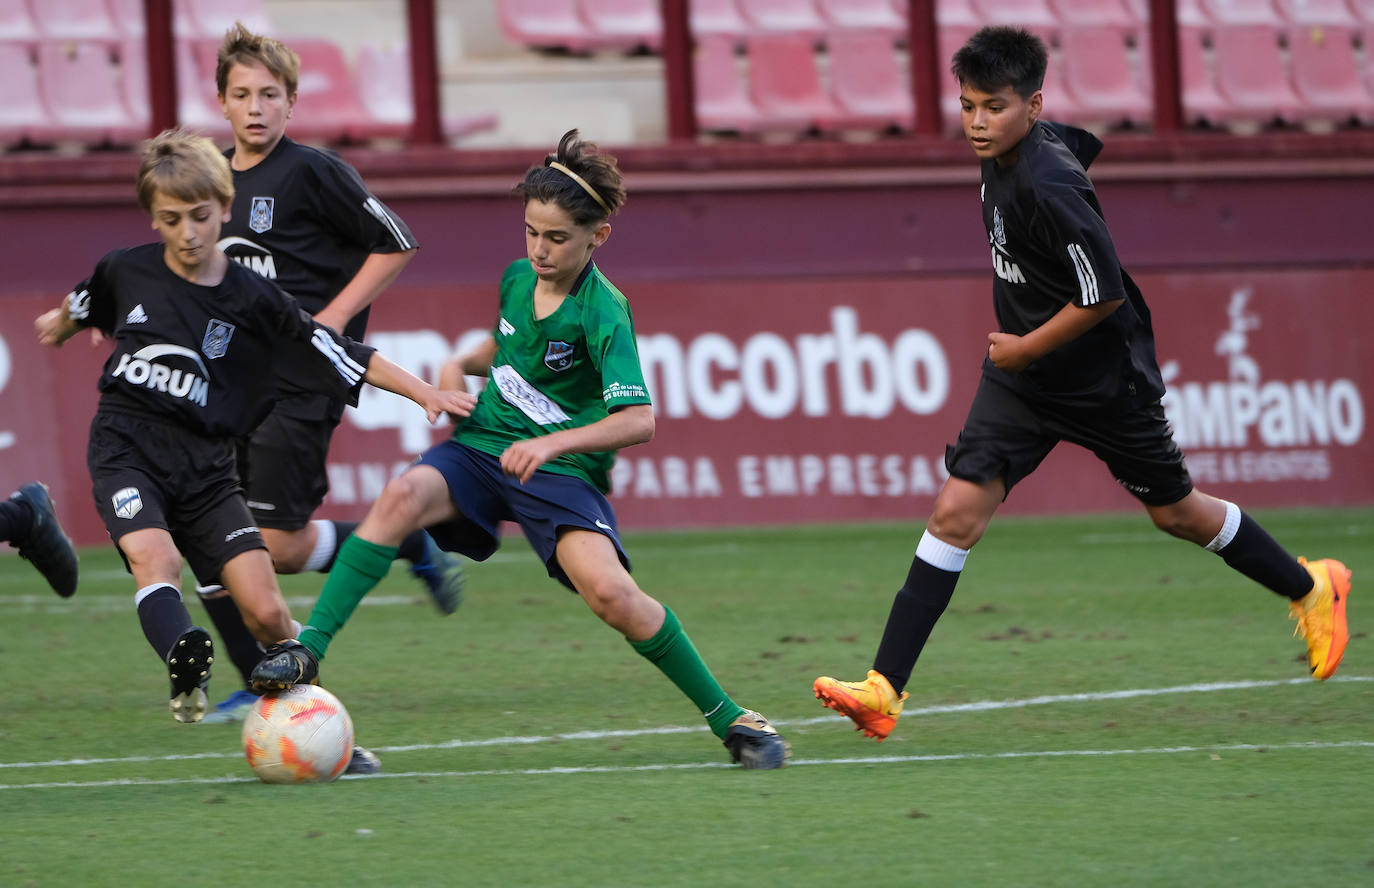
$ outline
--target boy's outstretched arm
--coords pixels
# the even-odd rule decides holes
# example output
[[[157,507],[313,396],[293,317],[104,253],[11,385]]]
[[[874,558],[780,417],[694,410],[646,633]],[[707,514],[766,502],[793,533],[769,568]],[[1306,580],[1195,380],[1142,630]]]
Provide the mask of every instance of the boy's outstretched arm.
[[[80,331],[81,327],[69,314],[65,299],[63,304],[42,314],[33,322],[38,335],[39,342],[44,345],[60,346],[68,339]]]
[[[1119,308],[1125,300],[1118,299],[1085,307],[1072,303],[1066,305],[1041,326],[1022,336],[1000,332],[988,333],[989,358],[997,368],[1010,373],[1018,373],[1034,361],[1084,334]]]
[[[433,424],[443,412],[458,416],[468,416],[476,402],[476,397],[465,391],[442,390],[422,380],[379,353],[373,353],[364,376],[364,381],[376,387],[398,394],[411,400],[423,408],[429,421]]]

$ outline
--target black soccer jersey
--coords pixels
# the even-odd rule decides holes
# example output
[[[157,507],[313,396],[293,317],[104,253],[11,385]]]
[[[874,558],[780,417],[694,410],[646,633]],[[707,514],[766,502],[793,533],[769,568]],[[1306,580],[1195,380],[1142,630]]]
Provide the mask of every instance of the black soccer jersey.
[[[369,254],[403,252],[418,246],[406,223],[369,192],[360,175],[334,152],[298,144],[284,136],[271,153],[252,168],[233,172],[235,195],[230,221],[223,226],[219,246],[232,259],[270,279],[293,296],[312,315],[321,310],[353,278]],[[359,341],[365,335],[368,311],[364,310],[342,332]]]
[[[273,408],[275,390],[272,381],[284,363],[303,369],[292,381],[333,397],[354,402],[374,349],[341,336],[313,321],[291,297],[263,278],[230,261],[224,279],[215,286],[199,286],[180,277],[166,266],[162,242],[110,252],[99,262],[92,276],[77,286],[67,298],[68,314],[80,325],[98,328],[114,339],[114,349],[100,377],[100,411],[161,418],[204,436],[242,436],[252,431]]]
[[[1065,404],[1099,404],[1123,398],[1148,400],[1160,397],[1164,390],[1155,355],[1149,312],[1136,285],[1120,266],[1092,184],[1085,170],[1102,145],[1086,131],[1038,121],[1020,144],[1018,161],[1005,169],[992,159],[982,161],[982,209],[994,266],[994,309],[1000,331],[1022,336],[1039,327],[1070,303],[1084,307],[1120,300],[1127,302],[1083,335],[1035,361],[1019,374],[1009,374],[985,361],[983,372],[1020,391]]]

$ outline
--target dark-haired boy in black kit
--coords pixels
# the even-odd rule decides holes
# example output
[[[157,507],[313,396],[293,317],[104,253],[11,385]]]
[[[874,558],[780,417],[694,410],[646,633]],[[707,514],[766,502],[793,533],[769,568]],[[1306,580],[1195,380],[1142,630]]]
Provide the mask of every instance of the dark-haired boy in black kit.
[[[982,213],[992,255],[997,331],[989,334],[982,376],[962,431],[945,456],[950,478],[941,489],[905,582],[893,602],[873,666],[864,681],[847,682],[824,676],[814,681],[814,693],[827,706],[849,716],[866,735],[882,740],[893,730],[916,659],[951,598],[966,557],[1013,486],[1031,473],[1061,440],[1090,449],[1143,505],[1158,529],[1217,553],[1228,565],[1290,601],[1290,612],[1307,644],[1312,676],[1324,680],[1336,671],[1348,638],[1344,606],[1350,589],[1350,571],[1338,561],[1294,559],[1237,505],[1195,490],[1160,403],[1165,388],[1156,359],[1149,312],[1136,285],[1121,268],[1086,169],[1103,145],[1089,133],[1040,121],[1047,52],[1041,39],[1016,27],[986,27],[975,33],[953,58],[953,72],[960,84],[963,131],[982,164]]]

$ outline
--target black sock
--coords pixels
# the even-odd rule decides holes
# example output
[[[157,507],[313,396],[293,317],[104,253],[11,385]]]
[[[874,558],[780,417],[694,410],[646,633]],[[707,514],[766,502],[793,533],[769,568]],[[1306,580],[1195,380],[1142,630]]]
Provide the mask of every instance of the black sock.
[[[331,521],[335,532],[335,542],[333,551],[324,565],[318,568],[318,572],[327,573],[331,570],[339,550],[343,543],[354,531],[360,522]]]
[[[913,560],[905,585],[896,594],[874,662],[874,669],[885,676],[899,695],[909,680],[916,661],[935,624],[950,602],[960,573],[939,569],[916,556]]]
[[[5,501],[0,503],[0,540],[17,543],[25,537],[33,520],[33,510],[27,503],[20,501]]]
[[[194,625],[176,587],[169,584],[161,584],[142,597],[137,606],[139,620],[146,638],[159,657],[165,662],[168,653],[179,636]]]
[[[402,541],[398,549],[398,557],[403,558],[414,564],[424,560],[426,547],[426,535],[424,530],[420,529],[412,532]]]
[[[252,670],[262,658],[263,650],[246,626],[236,604],[228,594],[213,598],[201,598],[202,603],[220,637],[231,661],[242,677],[246,689],[249,684]]]
[[[1301,599],[1313,588],[1313,579],[1304,567],[1247,514],[1241,511],[1240,522],[1234,538],[1217,552],[1227,565],[1278,594],[1293,600]]]

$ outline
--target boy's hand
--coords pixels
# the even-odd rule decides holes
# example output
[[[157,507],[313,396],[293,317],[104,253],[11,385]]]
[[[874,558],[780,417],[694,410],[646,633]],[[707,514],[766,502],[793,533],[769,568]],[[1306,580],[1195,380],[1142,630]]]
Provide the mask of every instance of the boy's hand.
[[[470,414],[476,403],[476,396],[463,391],[442,390],[432,387],[416,401],[425,409],[427,419],[431,424],[437,421],[440,415],[447,413],[455,421]]]
[[[1034,358],[1027,352],[1023,337],[1001,332],[990,332],[988,336],[989,347],[988,354],[991,361],[997,368],[1010,373],[1018,373],[1030,364]]]
[[[64,307],[60,306],[43,313],[34,320],[34,325],[40,344],[55,346],[60,346],[78,329],[74,323],[70,321]]]
[[[500,465],[505,473],[517,478],[522,484],[530,479],[542,465],[562,455],[561,449],[550,442],[551,434],[534,438],[518,441],[510,445],[500,456]]]

